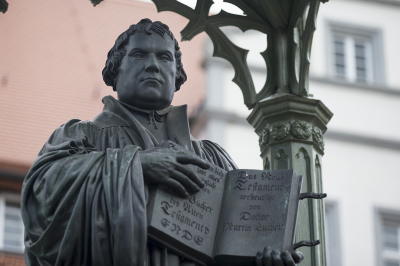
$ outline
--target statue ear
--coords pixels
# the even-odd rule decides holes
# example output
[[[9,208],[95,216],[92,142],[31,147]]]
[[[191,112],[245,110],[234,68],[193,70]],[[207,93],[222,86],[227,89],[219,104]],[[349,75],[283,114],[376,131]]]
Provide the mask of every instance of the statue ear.
[[[180,74],[176,73],[175,82],[175,92],[177,92],[180,88],[181,84],[180,79]]]
[[[113,80],[113,90],[117,92],[117,82],[118,70],[117,73],[114,75]]]

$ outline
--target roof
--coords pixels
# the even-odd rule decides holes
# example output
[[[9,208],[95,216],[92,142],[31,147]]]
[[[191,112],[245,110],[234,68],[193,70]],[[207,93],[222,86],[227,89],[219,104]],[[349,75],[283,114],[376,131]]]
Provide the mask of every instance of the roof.
[[[68,1],[10,1],[10,7],[7,13],[0,15],[0,98],[0,164],[30,165],[43,145],[54,130],[70,119],[92,120],[102,109],[101,97],[108,95],[116,96],[112,89],[104,84],[101,73],[105,63],[107,53],[114,43],[116,38],[131,25],[146,17],[166,23],[178,39],[187,19],[170,12],[157,13],[155,4],[138,1],[119,0],[105,1],[94,8],[89,1],[72,0]],[[204,98],[205,90],[205,74],[201,64],[203,56],[203,45],[207,35],[201,34],[189,42],[180,43],[183,55],[182,60],[189,79],[175,95],[174,105],[189,104],[189,116],[195,113]]]

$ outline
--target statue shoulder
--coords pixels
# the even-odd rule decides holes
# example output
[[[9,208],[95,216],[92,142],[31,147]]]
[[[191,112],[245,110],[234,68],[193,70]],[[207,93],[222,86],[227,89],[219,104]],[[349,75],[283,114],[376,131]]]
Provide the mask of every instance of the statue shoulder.
[[[59,149],[62,149],[68,146],[71,141],[78,143],[82,142],[82,139],[86,141],[92,138],[95,133],[96,129],[91,123],[90,121],[82,121],[78,119],[72,119],[55,129],[39,153],[39,155],[52,151]]]
[[[216,165],[226,170],[232,170],[238,168],[236,164],[229,154],[218,144],[214,142],[207,140],[198,140],[191,136],[192,145],[194,149],[195,153],[206,159]]]
[[[95,135],[97,130],[103,128],[117,126],[128,126],[128,123],[116,114],[110,111],[103,111],[91,121],[82,120],[76,119],[72,119],[67,122],[56,129],[53,134],[49,141],[53,138],[70,139],[74,139],[78,138],[87,137],[91,140]]]
[[[81,138],[90,135],[93,130],[95,130],[95,126],[90,122],[92,121],[84,121],[77,119],[71,119],[57,128],[53,133],[49,139],[48,142],[55,143],[68,139],[72,139]]]
[[[125,120],[115,113],[107,110],[104,110],[90,122],[94,125],[99,128],[103,128],[117,126],[129,126],[129,125]]]

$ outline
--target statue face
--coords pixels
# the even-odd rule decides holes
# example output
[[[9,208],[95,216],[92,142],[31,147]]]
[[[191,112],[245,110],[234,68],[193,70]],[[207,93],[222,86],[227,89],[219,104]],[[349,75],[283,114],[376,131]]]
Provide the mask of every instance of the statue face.
[[[116,88],[119,100],[129,105],[148,110],[158,110],[166,108],[171,104],[175,91],[176,69],[174,42],[166,33],[163,38],[159,35],[154,33],[150,35],[143,33],[136,33],[131,36],[125,48],[127,52],[121,63],[116,79]]]

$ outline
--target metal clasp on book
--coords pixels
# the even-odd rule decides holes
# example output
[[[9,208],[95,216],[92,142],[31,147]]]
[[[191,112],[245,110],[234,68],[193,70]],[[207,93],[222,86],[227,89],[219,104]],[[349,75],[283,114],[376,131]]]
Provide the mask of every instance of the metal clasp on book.
[[[306,193],[301,193],[299,199],[302,200],[306,198],[318,199],[322,199],[328,196],[327,195],[326,193],[320,193],[308,192]]]
[[[315,246],[321,243],[319,242],[321,241],[317,240],[315,241],[301,241],[293,245],[293,249],[295,250],[300,247],[304,246],[308,246],[310,247]]]

